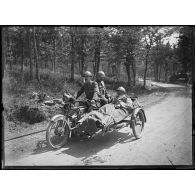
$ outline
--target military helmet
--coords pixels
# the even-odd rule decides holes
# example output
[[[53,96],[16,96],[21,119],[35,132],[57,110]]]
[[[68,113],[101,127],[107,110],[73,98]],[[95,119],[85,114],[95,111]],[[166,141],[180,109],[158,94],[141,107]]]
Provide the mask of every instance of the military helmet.
[[[87,71],[84,73],[84,77],[92,77],[92,73],[88,71]]]
[[[126,93],[126,91],[124,87],[120,86],[116,91],[120,91],[121,92]]]
[[[105,73],[102,71],[98,71],[97,76],[100,77],[105,77]]]

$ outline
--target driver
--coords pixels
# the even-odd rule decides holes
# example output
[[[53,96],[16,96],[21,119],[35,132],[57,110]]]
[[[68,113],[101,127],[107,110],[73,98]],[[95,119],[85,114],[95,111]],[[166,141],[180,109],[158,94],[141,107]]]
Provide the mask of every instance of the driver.
[[[82,93],[85,93],[87,99],[93,101],[90,103],[95,104],[95,101],[99,99],[98,96],[99,91],[97,82],[93,81],[92,80],[92,76],[91,72],[87,71],[84,74],[85,83],[84,84],[80,89],[77,94],[76,97],[76,99],[80,97]]]
[[[106,89],[104,82],[105,77],[105,73],[103,71],[99,71],[97,74],[96,81],[98,85],[99,90],[99,94],[98,95],[100,100],[101,106],[102,106],[110,102],[110,97]]]

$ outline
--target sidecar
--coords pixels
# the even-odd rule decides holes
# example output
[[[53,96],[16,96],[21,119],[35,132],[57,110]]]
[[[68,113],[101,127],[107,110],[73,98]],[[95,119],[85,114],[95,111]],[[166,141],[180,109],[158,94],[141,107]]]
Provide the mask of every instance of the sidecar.
[[[123,129],[121,128],[127,127],[132,129],[132,132],[134,136],[136,139],[140,139],[142,135],[142,131],[144,130],[144,126],[146,122],[146,118],[145,113],[143,108],[139,106],[139,107],[134,108],[132,112],[126,117],[122,120],[117,123],[115,123],[108,125],[109,126],[105,128],[104,132],[116,130]]]
[[[130,97],[133,103],[133,111],[129,113],[129,114],[126,118],[121,121],[122,124],[128,124],[131,129],[132,129],[133,135],[134,135],[136,139],[140,139],[142,135],[142,131],[144,130],[144,127],[147,120],[146,119],[145,111],[144,111],[143,107],[138,101],[138,97],[136,96],[132,96]]]
[[[144,110],[142,106],[138,103],[137,98],[138,97],[132,97],[133,105],[133,109],[129,110],[129,112],[124,112],[127,114],[123,115],[121,112],[121,108],[119,109],[115,108],[113,104],[106,105],[106,109],[102,110],[103,106],[98,112],[93,112],[88,114],[87,116],[81,119],[81,123],[82,125],[75,129],[76,132],[90,135],[91,136],[101,133],[104,135],[107,131],[108,132],[115,130],[118,130],[122,128],[127,127],[131,128],[134,135],[136,139],[137,139],[141,138],[142,132],[144,128],[144,124],[146,123],[146,118]],[[112,114],[113,112],[117,114]]]

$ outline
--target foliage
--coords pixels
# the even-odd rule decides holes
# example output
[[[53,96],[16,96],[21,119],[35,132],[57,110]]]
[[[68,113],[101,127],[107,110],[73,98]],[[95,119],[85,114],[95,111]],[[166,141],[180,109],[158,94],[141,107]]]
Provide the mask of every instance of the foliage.
[[[192,45],[194,37],[192,27],[187,26],[183,27],[161,26],[111,26],[107,27],[67,26],[39,26],[35,27],[31,26],[15,26],[13,27],[3,27],[3,61],[8,69],[19,69],[22,76],[22,80],[29,78],[29,80],[37,79],[38,80],[45,77],[39,70],[43,69],[57,73],[63,73],[63,78],[75,80],[75,74],[79,74],[82,76],[84,71],[88,70],[93,71],[94,76],[98,70],[103,69],[108,76],[114,76],[119,83],[122,76],[126,78],[129,86],[136,86],[136,77],[142,75],[145,81],[148,76],[153,77],[158,81],[160,77],[167,81],[167,74],[180,68],[180,64],[184,71],[191,71],[192,61]],[[166,41],[174,33],[178,33],[178,44],[172,45]],[[28,77],[25,71],[27,66],[29,71]],[[122,75],[121,70],[126,70]],[[172,62],[176,63],[173,66]]]
[[[195,37],[195,31],[192,29],[195,27],[191,26],[185,26],[181,28],[180,33],[178,44],[178,48],[176,52],[177,57],[181,63],[182,65],[182,71],[185,72],[192,71],[193,59],[194,54],[193,51],[195,48],[192,47],[194,47]]]

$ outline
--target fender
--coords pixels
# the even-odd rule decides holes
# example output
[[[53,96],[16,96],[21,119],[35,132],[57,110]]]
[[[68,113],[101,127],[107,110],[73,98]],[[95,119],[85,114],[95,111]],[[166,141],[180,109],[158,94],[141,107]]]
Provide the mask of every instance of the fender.
[[[136,107],[133,111],[132,116],[135,117],[138,112],[141,111],[142,111],[144,115],[144,119],[146,123],[146,119],[145,110],[144,112],[143,108],[139,107],[137,109]]]
[[[66,117],[64,115],[58,114],[54,116],[50,119],[50,122],[54,122],[57,118],[63,118],[64,121],[67,120],[67,123],[65,124],[67,124],[69,129],[71,130],[69,123],[69,119],[66,119]]]
[[[66,120],[65,116],[61,114],[58,114],[54,116],[50,119],[51,124],[52,123],[58,118],[63,118],[63,120]],[[69,139],[71,136],[71,129],[68,122],[66,123],[68,126],[68,127],[70,130]]]
[[[58,114],[54,116],[49,120],[52,122],[54,122],[57,118],[61,118],[62,116],[63,120],[65,120],[65,116],[60,114]]]

